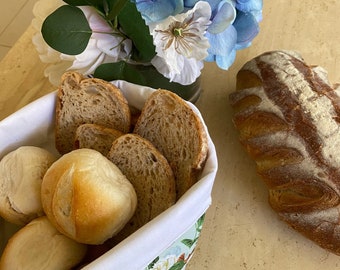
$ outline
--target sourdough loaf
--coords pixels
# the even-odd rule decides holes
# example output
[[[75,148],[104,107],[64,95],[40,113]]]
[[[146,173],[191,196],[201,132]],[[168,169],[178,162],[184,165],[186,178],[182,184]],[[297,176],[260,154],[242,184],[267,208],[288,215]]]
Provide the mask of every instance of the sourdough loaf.
[[[246,63],[238,73],[237,78],[237,91],[230,95],[230,101],[235,110],[233,121],[240,134],[240,140],[249,154],[256,162],[259,175],[263,178],[269,189],[269,200],[270,204],[283,220],[295,229],[314,241],[322,247],[340,255],[340,180],[340,155],[338,150],[340,145],[339,121],[340,117],[340,97],[328,80],[326,71],[320,67],[307,65],[298,53],[290,51],[274,51],[264,53]]]
[[[108,159],[114,163],[122,172],[132,184],[136,192],[138,204],[134,216],[119,234],[113,240],[120,241],[141,227],[175,203],[176,198],[175,179],[171,168],[164,156],[147,140],[135,134],[126,134],[115,140],[108,155]]]
[[[125,98],[119,89],[107,81],[95,78],[86,78],[76,72],[67,72],[62,76],[62,80],[57,93],[56,112],[56,123],[55,127],[56,147],[58,151],[62,154],[72,151],[74,147],[74,139],[76,130],[79,125],[87,123],[91,123],[96,124],[110,128],[116,129],[124,133],[129,132],[131,117],[129,107]]]
[[[144,106],[134,129],[134,133],[138,134],[151,142],[165,157],[168,161],[174,173],[176,182],[177,198],[181,196],[197,181],[206,161],[208,153],[207,135],[203,125],[199,117],[186,102],[177,95],[167,90],[159,89],[151,94]]]

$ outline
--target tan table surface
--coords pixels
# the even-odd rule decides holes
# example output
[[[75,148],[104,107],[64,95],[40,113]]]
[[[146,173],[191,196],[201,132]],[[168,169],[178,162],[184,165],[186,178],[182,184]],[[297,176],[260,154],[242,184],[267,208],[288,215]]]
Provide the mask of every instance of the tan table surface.
[[[203,93],[197,104],[204,117],[217,150],[219,162],[219,169],[212,195],[213,203],[207,212],[206,219],[198,246],[187,269],[191,270],[216,269],[271,269],[337,269],[340,265],[340,258],[323,250],[291,229],[279,220],[267,203],[267,190],[261,180],[256,176],[254,164],[246,155],[238,142],[237,133],[234,129],[231,120],[231,109],[228,102],[228,94],[234,90],[236,72],[247,60],[265,51],[279,49],[290,49],[299,51],[308,63],[321,65],[329,71],[329,77],[332,82],[340,82],[340,49],[340,1],[334,0],[323,1],[315,0],[265,0],[260,34],[249,49],[238,52],[236,61],[229,71],[221,71],[213,64],[206,64],[203,73]],[[40,61],[31,41],[34,30],[30,27],[0,64],[0,120],[21,107],[54,89],[43,75],[44,65]]]

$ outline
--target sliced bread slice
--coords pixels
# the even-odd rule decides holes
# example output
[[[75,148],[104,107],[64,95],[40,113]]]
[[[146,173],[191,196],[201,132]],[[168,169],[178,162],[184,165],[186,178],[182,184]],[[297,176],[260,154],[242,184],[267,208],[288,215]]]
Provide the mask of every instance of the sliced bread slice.
[[[177,95],[167,90],[159,89],[151,94],[147,100],[142,110],[141,115],[136,124],[133,132],[147,139],[165,156],[173,170],[176,181],[177,194],[177,198],[181,197],[198,179],[206,161],[208,153],[208,148],[207,135],[201,119],[185,101]]]
[[[116,139],[113,143],[110,151],[107,157],[117,166],[132,184],[137,194],[137,208],[134,215],[130,221],[123,229],[113,240],[117,242],[122,240],[175,203],[176,197],[175,179],[171,168],[164,156],[147,140],[135,134],[126,134]]]
[[[105,157],[108,153],[114,140],[125,134],[118,130],[101,126],[96,124],[81,124],[76,130],[74,146],[75,146],[75,149],[84,148],[88,148],[96,150],[103,154]]]
[[[127,101],[120,90],[109,82],[100,79],[92,78],[86,78],[76,72],[66,72],[62,77],[62,81],[57,93],[56,110],[56,123],[55,127],[56,141],[56,148],[62,155],[73,150],[75,133],[78,126],[85,123],[93,123],[119,130],[124,133],[129,132],[131,119],[130,110]]]

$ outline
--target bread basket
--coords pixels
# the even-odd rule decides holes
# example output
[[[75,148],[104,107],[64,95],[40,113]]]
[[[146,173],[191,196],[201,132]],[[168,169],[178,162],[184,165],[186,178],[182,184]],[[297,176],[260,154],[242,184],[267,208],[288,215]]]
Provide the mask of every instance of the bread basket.
[[[211,192],[217,170],[217,158],[215,148],[207,129],[209,148],[209,156],[200,179],[192,188],[183,195],[177,203],[100,257],[82,269],[158,269],[163,265],[169,265],[167,269],[174,265],[179,266],[175,269],[184,269],[194,250],[202,227],[205,213],[211,203]],[[53,153],[57,154],[54,145],[54,109],[56,97],[56,91],[36,100],[0,122],[0,159],[9,152],[23,145],[33,145],[45,148]],[[113,83],[120,88],[130,104],[138,109],[142,108],[146,99],[154,89],[147,87],[135,85],[124,81],[114,81]],[[0,219],[0,245],[1,253],[9,237],[19,228]],[[195,112],[203,119],[199,111],[193,104],[189,103]]]

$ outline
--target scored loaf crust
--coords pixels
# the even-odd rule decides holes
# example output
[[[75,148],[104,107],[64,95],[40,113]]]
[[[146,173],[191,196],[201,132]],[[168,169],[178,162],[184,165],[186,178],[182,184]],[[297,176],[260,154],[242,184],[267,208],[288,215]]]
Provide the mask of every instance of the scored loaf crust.
[[[248,62],[242,67],[237,76],[237,91],[230,95],[230,101],[235,110],[233,121],[240,134],[240,140],[248,153],[256,162],[258,172],[269,188],[269,201],[271,206],[279,215],[286,222],[295,229],[324,248],[340,256],[340,205],[340,156],[338,152],[340,144],[339,122],[340,116],[340,97],[328,80],[326,71],[320,67],[307,65],[298,53],[290,51],[271,51],[260,55]]]
[[[124,133],[118,130],[101,126],[96,124],[81,124],[76,130],[74,146],[75,146],[75,149],[83,148],[87,148],[96,150],[105,156],[109,153],[109,151],[114,140],[123,135]]]
[[[138,134],[151,142],[165,157],[168,161],[174,173],[176,183],[177,199],[183,195],[198,180],[208,155],[208,150],[207,135],[203,125],[199,117],[184,100],[177,95],[167,90],[159,89],[151,94],[144,106],[134,129],[134,133]]]
[[[136,134],[127,134],[118,138],[114,141],[107,157],[111,161],[118,167],[131,183],[136,191],[138,204],[134,215],[131,219],[113,240],[119,242],[131,234],[174,204],[176,200],[176,191],[174,175],[168,162],[162,154],[147,140]]]
[[[72,151],[74,148],[74,139],[76,130],[79,125],[87,123],[92,123],[119,130],[124,133],[128,132],[130,128],[131,120],[130,110],[127,101],[119,89],[110,83],[100,79],[94,78],[86,78],[76,72],[67,72],[62,75],[61,84],[57,92],[55,134],[57,150],[62,154]]]

